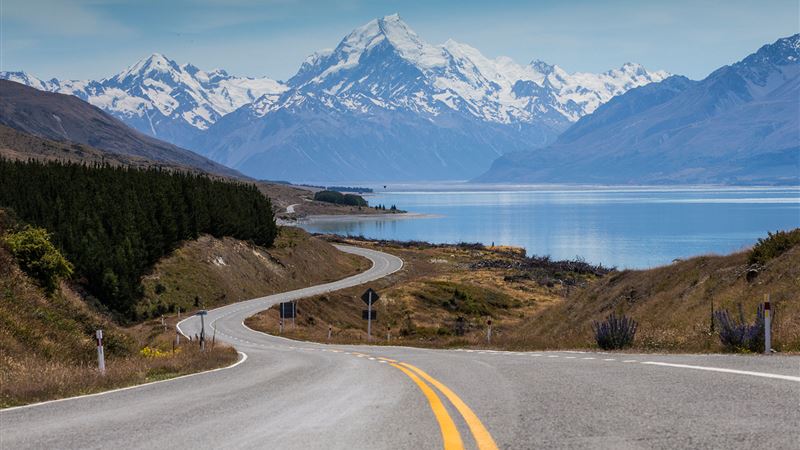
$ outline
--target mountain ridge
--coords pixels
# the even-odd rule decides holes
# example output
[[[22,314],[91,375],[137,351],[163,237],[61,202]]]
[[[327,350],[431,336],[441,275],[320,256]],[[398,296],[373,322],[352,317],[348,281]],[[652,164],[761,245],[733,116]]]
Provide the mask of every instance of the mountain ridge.
[[[140,133],[98,108],[89,104],[75,96],[42,91],[13,81],[0,80],[0,124],[31,135],[55,141],[83,144],[115,154],[141,157],[151,160],[191,167],[209,173],[238,178],[242,178],[242,174],[190,151]]]
[[[696,81],[675,77],[632,90],[609,101],[592,114],[581,119],[550,146],[541,150],[505,155],[494,162],[489,171],[478,177],[476,181],[603,183],[734,184],[797,184],[800,180],[800,63],[800,33],[763,46],[738,62],[721,67],[702,80]]]

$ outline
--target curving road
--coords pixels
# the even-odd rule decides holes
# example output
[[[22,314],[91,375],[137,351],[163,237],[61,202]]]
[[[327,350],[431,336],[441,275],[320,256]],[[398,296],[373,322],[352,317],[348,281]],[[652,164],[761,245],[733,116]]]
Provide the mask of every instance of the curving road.
[[[216,338],[231,343],[247,357],[230,368],[109,393],[0,411],[0,448],[286,448],[293,449],[370,448],[426,449],[431,448],[699,448],[800,448],[800,358],[773,356],[677,355],[666,356],[583,352],[505,352],[458,350],[428,350],[402,347],[325,345],[292,341],[250,330],[241,323],[247,317],[274,304],[364,283],[400,270],[403,261],[385,253],[352,247],[339,248],[370,258],[374,264],[369,271],[340,281],[239,303],[210,311],[206,320],[216,331]],[[199,324],[194,317],[179,324],[185,334],[197,333]]]

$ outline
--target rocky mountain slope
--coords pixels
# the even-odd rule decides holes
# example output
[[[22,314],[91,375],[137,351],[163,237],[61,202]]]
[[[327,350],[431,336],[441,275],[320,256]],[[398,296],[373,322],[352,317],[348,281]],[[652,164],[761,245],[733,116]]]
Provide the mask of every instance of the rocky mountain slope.
[[[546,146],[580,117],[627,90],[666,78],[669,74],[662,71],[653,72],[631,63],[603,73],[572,73],[538,60],[524,66],[504,57],[489,59],[472,47],[450,40],[438,46],[426,42],[395,14],[368,23],[350,32],[335,49],[315,53],[304,62],[295,76],[284,83],[265,78],[237,78],[221,70],[205,72],[189,64],[179,64],[157,53],[113,76],[96,81],[43,81],[23,72],[0,72],[0,76],[44,90],[73,94],[101,108],[141,132],[199,152],[254,177],[300,181],[463,179],[478,175],[500,154]]]
[[[99,109],[74,96],[44,92],[9,80],[0,80],[0,124],[18,131],[49,140],[82,144],[115,154],[145,158],[153,161],[194,168],[209,173],[234,177],[242,177],[240,173],[192,152],[145,135],[136,131]]]
[[[722,67],[700,81],[692,81],[682,77],[674,77],[627,92],[602,105],[591,115],[581,119],[548,148],[503,156],[494,163],[490,171],[480,177],[479,181],[504,182],[638,183],[798,184],[800,178],[800,33],[765,46],[735,64]]]
[[[257,174],[279,179],[338,180],[464,179],[478,173],[499,155],[512,150],[524,150],[548,144],[571,123],[619,93],[667,77],[666,72],[650,72],[633,63],[602,74],[570,73],[537,60],[523,67],[506,58],[489,59],[472,47],[450,40],[441,46],[427,43],[396,15],[374,20],[348,34],[334,49],[309,56],[296,75],[286,82],[288,89],[275,101],[273,97],[262,98],[217,121],[195,146],[210,157],[252,175]]]

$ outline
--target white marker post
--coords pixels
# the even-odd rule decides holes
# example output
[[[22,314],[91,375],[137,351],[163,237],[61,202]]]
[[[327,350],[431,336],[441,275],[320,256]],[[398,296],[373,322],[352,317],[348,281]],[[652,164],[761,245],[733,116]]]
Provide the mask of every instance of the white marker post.
[[[391,338],[391,327],[387,325],[387,343],[389,343]]]
[[[328,330],[327,340],[330,341],[332,336],[332,327],[330,324]]]
[[[491,327],[492,323],[491,319],[488,319],[487,322],[487,344],[491,344],[491,339],[492,329]]]
[[[279,319],[279,334],[282,334],[283,330],[283,319]]]
[[[765,354],[770,354],[771,350],[771,312],[770,297],[768,293],[765,296],[764,308],[765,334]]]
[[[176,345],[180,345],[180,337],[181,335],[177,326],[177,324],[175,328],[176,334]]]
[[[102,330],[97,330],[96,333],[97,344],[98,362],[98,367],[101,374],[105,375],[105,369],[104,350],[102,341],[103,335]]]

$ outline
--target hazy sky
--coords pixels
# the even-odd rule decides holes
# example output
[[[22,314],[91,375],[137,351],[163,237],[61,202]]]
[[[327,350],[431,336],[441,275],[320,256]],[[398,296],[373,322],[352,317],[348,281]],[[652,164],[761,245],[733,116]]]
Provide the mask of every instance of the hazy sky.
[[[739,60],[762,45],[800,31],[800,13],[797,0],[743,1],[739,0],[609,1],[471,1],[265,0],[0,0],[0,70],[25,70],[41,78],[99,78],[114,74],[152,52],[159,52],[181,63],[190,62],[203,69],[224,68],[233,74],[287,79],[295,72],[305,57],[316,50],[335,47],[350,30],[372,19],[397,12],[426,42],[442,43],[449,37],[477,48],[488,57],[509,56],[521,64],[538,58],[561,66],[569,71],[603,71],[630,61],[699,79],[717,67]]]

